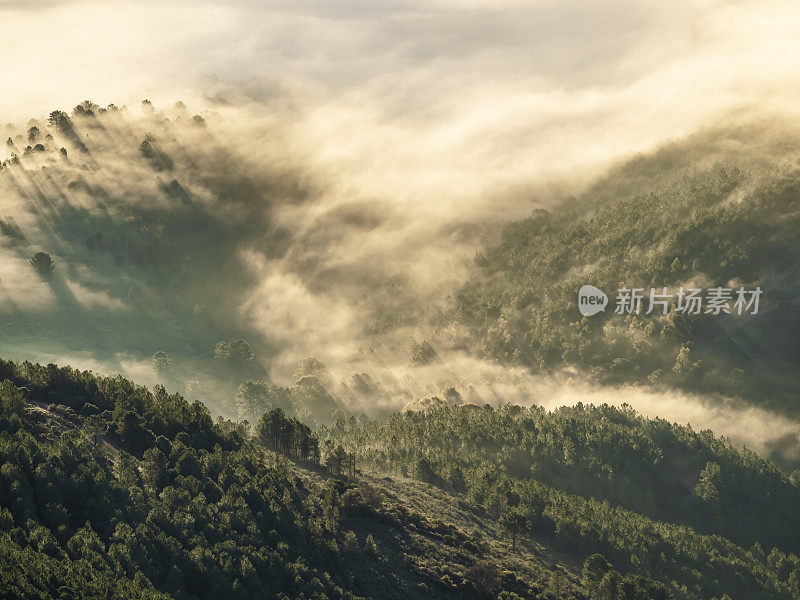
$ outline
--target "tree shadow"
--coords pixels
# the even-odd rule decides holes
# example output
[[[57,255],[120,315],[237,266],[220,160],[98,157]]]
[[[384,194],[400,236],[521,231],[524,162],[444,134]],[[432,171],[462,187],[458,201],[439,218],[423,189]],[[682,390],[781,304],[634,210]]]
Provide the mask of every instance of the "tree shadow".
[[[67,330],[77,331],[86,341],[85,346],[94,350],[103,349],[107,346],[95,324],[92,313],[83,306],[65,279],[56,271],[44,274],[37,271],[37,275],[48,287],[55,298],[59,314],[59,318]],[[75,342],[71,335],[67,334],[70,341]],[[55,334],[54,330],[49,333]]]

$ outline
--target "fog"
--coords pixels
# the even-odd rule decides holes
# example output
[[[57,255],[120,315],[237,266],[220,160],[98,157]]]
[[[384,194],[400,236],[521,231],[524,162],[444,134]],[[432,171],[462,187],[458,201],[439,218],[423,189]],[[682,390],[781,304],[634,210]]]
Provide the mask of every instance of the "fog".
[[[719,111],[768,102],[789,105],[797,90],[798,56],[794,35],[800,12],[793,2],[680,2],[654,6],[648,2],[617,1],[589,7],[579,2],[494,2],[489,6],[466,0],[423,2],[402,1],[204,2],[157,2],[0,2],[6,32],[0,65],[6,92],[0,102],[3,119],[23,121],[62,105],[71,106],[88,97],[103,105],[131,103],[146,97],[162,102],[193,99],[235,87],[258,100],[279,99],[286,90],[302,90],[302,103],[316,111],[315,128],[348,134],[348,148],[369,156],[377,148],[390,149],[399,175],[409,166],[427,165],[431,172],[470,189],[535,185],[540,174],[573,178],[575,170],[691,132]],[[480,175],[487,171],[500,173],[489,181]],[[328,153],[340,157],[342,149],[328,148]],[[417,186],[426,179],[416,172]]]
[[[612,2],[599,7],[577,2],[387,2],[307,2],[0,2],[3,30],[1,120],[10,122],[9,136],[23,135],[33,117],[46,132],[46,114],[89,98],[103,106],[111,102],[128,110],[75,123],[82,145],[57,131],[48,151],[68,146],[69,158],[24,156],[22,168],[2,172],[2,217],[23,233],[1,246],[0,307],[5,325],[0,332],[5,355],[122,373],[150,385],[160,380],[149,359],[156,350],[168,350],[175,364],[171,384],[182,390],[190,373],[205,372],[216,341],[242,336],[254,347],[261,376],[289,385],[298,360],[315,355],[331,370],[334,390],[356,410],[382,414],[454,386],[465,400],[556,403],[623,401],[648,414],[711,428],[766,452],[797,424],[762,411],[647,389],[607,390],[500,367],[469,354],[469,333],[438,320],[450,297],[470,277],[474,252],[504,224],[541,206],[554,207],[626,157],[733,115],[775,112],[794,116],[800,69],[797,29],[800,7],[790,2]],[[50,251],[57,263],[56,278],[46,282],[30,269],[27,259],[38,250]],[[421,366],[408,362],[411,344],[436,337],[437,361]],[[137,146],[152,132],[163,164],[143,161]],[[99,230],[119,245],[87,250],[86,239]],[[122,248],[159,253],[153,263],[120,256]],[[24,142],[0,148],[0,160],[21,152]],[[193,114],[203,115],[206,127],[193,125]],[[144,97],[153,100],[155,112],[141,106]],[[188,110],[171,108],[176,99],[186,102]],[[209,393],[232,394],[223,384]]]

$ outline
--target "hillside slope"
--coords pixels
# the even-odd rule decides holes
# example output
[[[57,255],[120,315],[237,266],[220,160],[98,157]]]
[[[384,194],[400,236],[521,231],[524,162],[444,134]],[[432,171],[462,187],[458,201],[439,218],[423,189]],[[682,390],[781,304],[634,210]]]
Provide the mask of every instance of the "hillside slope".
[[[179,598],[255,597],[328,598],[584,598],[597,586],[612,586],[623,600],[738,598],[790,599],[800,594],[800,560],[795,553],[797,477],[783,475],[773,464],[712,435],[641,417],[629,410],[580,406],[549,413],[541,409],[470,407],[398,414],[387,421],[343,419],[315,434],[277,409],[263,415],[254,431],[241,422],[213,421],[204,406],[157,388],[154,393],[120,378],[103,378],[66,368],[1,362],[0,455],[3,581],[16,597],[54,598],[79,589],[84,597]]]
[[[793,334],[798,329],[800,286],[797,268],[800,244],[800,173],[798,166],[800,135],[793,123],[765,120],[737,126],[718,126],[627,161],[607,173],[585,193],[558,210],[536,212],[529,218],[509,225],[498,241],[479,251],[472,277],[455,298],[454,318],[472,327],[485,356],[547,372],[573,367],[606,383],[641,383],[739,397],[792,413],[799,411],[795,396],[800,355]],[[706,290],[717,287],[762,291],[758,314],[708,314],[705,305],[698,315],[676,311],[676,295],[681,287]],[[577,305],[578,289],[588,283],[605,291],[611,301],[604,313],[582,318]],[[614,314],[617,291],[623,287],[645,290],[640,314]],[[659,305],[647,316],[650,288],[674,295],[667,315]]]
[[[0,481],[0,582],[7,598],[226,598],[457,598],[470,597],[537,598],[556,580],[561,598],[585,598],[573,566],[559,567],[554,556],[535,544],[512,553],[495,524],[459,505],[456,498],[417,486],[368,477],[334,477],[324,468],[307,461],[300,467],[241,438],[247,429],[228,421],[213,422],[205,408],[159,390],[154,394],[121,378],[105,379],[69,369],[3,362],[0,366]]]
[[[712,598],[796,598],[800,592],[800,564],[797,544],[798,473],[789,478],[773,464],[706,431],[700,433],[660,420],[643,419],[631,410],[578,405],[549,413],[538,407],[528,409],[508,405],[496,410],[488,405],[403,413],[384,422],[341,419],[321,432],[322,437],[354,453],[361,464],[380,471],[405,474],[462,496],[468,506],[512,530],[522,521],[521,531],[530,530],[534,538],[581,561],[589,554],[600,553],[621,571],[646,576],[668,583],[674,597],[701,600]]]

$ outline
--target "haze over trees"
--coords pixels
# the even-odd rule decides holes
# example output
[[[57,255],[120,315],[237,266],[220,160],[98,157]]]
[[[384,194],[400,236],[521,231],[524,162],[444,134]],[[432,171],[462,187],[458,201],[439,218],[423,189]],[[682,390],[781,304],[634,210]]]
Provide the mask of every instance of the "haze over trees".
[[[260,142],[288,135],[279,128],[250,132],[212,111],[197,115],[182,104],[166,111],[147,100],[131,109],[86,102],[10,130],[0,174],[0,191],[11,207],[0,221],[0,250],[15,276],[2,279],[3,342],[10,355],[28,356],[36,342],[98,369],[139,373],[148,385],[53,365],[0,362],[0,581],[11,597],[274,598],[713,599],[787,599],[800,597],[800,476],[796,432],[777,437],[780,464],[710,430],[644,417],[630,407],[578,405],[548,410],[536,384],[567,376],[615,392],[646,389],[667,403],[674,390],[695,394],[712,407],[724,397],[737,397],[744,427],[753,406],[788,420],[796,414],[797,261],[800,176],[794,165],[798,136],[771,123],[708,130],[617,166],[578,196],[499,229],[470,221],[454,236],[478,254],[443,291],[438,271],[415,277],[356,259],[378,246],[394,215],[372,214],[365,203],[322,202],[328,182],[311,175],[287,147],[273,155]],[[579,317],[576,292],[587,281],[611,293],[619,287],[761,286],[766,293],[759,315],[654,313]],[[441,251],[442,239],[419,242]]]
[[[20,140],[4,161],[3,191],[24,217],[16,234],[2,238],[10,259],[28,259],[41,247],[57,256],[63,285],[55,287],[57,304],[71,314],[68,320],[36,312],[36,318],[63,347],[111,360],[103,349],[121,338],[138,361],[149,361],[156,349],[166,351],[176,365],[184,359],[187,367],[172,372],[179,380],[189,371],[211,375],[204,385],[231,399],[246,378],[293,385],[302,377],[289,371],[273,372],[275,360],[286,365],[338,345],[332,379],[320,383],[335,400],[388,413],[423,396],[440,398],[447,387],[479,404],[504,400],[492,387],[508,386],[511,377],[482,390],[484,377],[456,367],[466,355],[492,365],[526,369],[533,377],[574,370],[602,385],[632,384],[729,396],[791,412],[795,353],[789,336],[793,311],[772,310],[783,303],[793,307],[793,264],[796,173],[782,161],[795,138],[781,123],[755,122],[736,128],[716,127],[621,164],[591,185],[582,196],[508,225],[499,233],[476,224],[465,233],[477,254],[473,269],[444,296],[431,302],[429,292],[397,275],[351,278],[322,249],[339,238],[377,235],[382,220],[356,218],[352,210],[328,206],[299,163],[286,168],[256,164],[244,141],[224,138],[225,119],[206,114],[206,127],[196,127],[185,104],[168,110],[145,101],[140,108],[101,107],[87,99],[70,111],[56,110],[25,128],[10,129]],[[633,316],[602,313],[582,320],[576,310],[576,290],[589,279],[612,295],[619,285],[674,288],[700,278],[710,286],[735,281],[768,289],[758,316],[657,314]],[[351,330],[317,338],[277,331],[270,314],[286,314],[292,323],[318,313],[321,324],[335,321],[332,298],[353,308]],[[256,264],[277,266],[283,281],[269,301],[278,304],[258,317],[264,298],[248,301],[271,270],[257,272]],[[111,319],[116,327],[82,335],[89,314]],[[304,216],[294,226],[279,225],[282,207],[292,205]],[[222,340],[217,365],[209,367],[209,349]],[[20,332],[33,326],[34,317],[21,310]],[[255,357],[228,345],[243,339]],[[305,294],[311,304],[299,312],[296,299]],[[320,406],[333,406],[317,390]],[[752,356],[760,357],[763,368],[753,368]],[[420,327],[410,340],[407,326]],[[122,308],[130,318],[115,318]]]
[[[254,353],[248,343],[240,339],[236,339],[228,341],[220,341],[216,346],[214,352],[214,358],[225,366],[230,372],[238,374],[246,371],[251,362],[254,357]]]
[[[767,121],[736,127],[712,127],[689,138],[665,146],[654,153],[633,158],[609,172],[563,210],[539,210],[526,219],[508,225],[499,237],[476,255],[476,271],[455,297],[455,316],[479,335],[482,354],[509,364],[525,365],[544,374],[574,367],[607,384],[634,383],[737,397],[795,413],[793,376],[800,359],[791,332],[797,331],[797,287],[788,273],[798,258],[798,170],[783,161],[792,130],[765,134],[773,125]],[[758,315],[686,313],[676,311],[674,296],[666,316],[659,307],[649,314],[649,296],[638,314],[614,314],[615,297],[619,288],[666,289],[675,296],[680,287],[710,289],[716,286],[765,290]],[[608,293],[611,304],[606,311],[583,319],[576,309],[578,289],[588,282]],[[725,143],[737,146],[735,152],[725,148]]]
[[[66,368],[0,362],[0,480],[0,559],[12,597],[56,597],[79,587],[87,597],[221,597],[316,593],[324,597],[455,597],[538,598],[545,592],[560,597],[622,600],[735,597],[790,599],[800,593],[800,560],[797,556],[797,478],[783,475],[775,465],[712,435],[610,407],[579,407],[552,412],[515,406],[406,412],[384,422],[344,418],[316,432],[278,407],[263,412],[253,428],[240,421],[213,420],[205,407],[157,386],[151,391],[118,377],[104,378]],[[582,566],[578,571],[537,558],[554,551]],[[400,577],[395,571],[401,563],[414,566]],[[389,575],[382,585],[373,585],[380,572]],[[427,483],[397,478],[400,472]],[[392,476],[368,476],[369,468]]]

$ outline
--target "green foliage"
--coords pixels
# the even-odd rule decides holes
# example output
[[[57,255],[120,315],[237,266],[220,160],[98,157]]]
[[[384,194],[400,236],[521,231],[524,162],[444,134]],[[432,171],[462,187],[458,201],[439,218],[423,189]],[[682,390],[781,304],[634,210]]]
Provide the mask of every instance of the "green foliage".
[[[339,445],[329,451],[326,460],[326,466],[330,472],[337,476],[349,471],[349,467],[351,458],[341,445]]]
[[[72,131],[73,125],[69,116],[64,111],[56,110],[49,113],[48,122],[50,125],[63,132],[68,132]]]
[[[790,598],[797,592],[788,579],[800,563],[797,556],[800,522],[795,508],[800,501],[800,490],[772,463],[711,434],[640,416],[629,408],[578,406],[548,412],[538,407],[527,409],[511,406],[470,410],[445,408],[424,412],[408,412],[391,417],[386,423],[343,418],[320,432],[325,444],[355,453],[358,463],[392,473],[405,472],[456,493],[456,484],[464,487],[465,499],[481,513],[493,518],[512,536],[525,536],[528,523],[533,536],[584,559],[587,554],[602,554],[628,575],[611,575],[603,584],[603,578],[611,567],[599,569],[600,559],[592,559],[586,585],[602,598],[614,589],[625,598],[667,598],[671,595],[699,600],[726,593],[746,593],[749,598]],[[774,548],[775,558],[765,562],[744,549],[758,540]]]
[[[410,356],[410,363],[415,366],[426,365],[436,361],[439,357],[432,345],[426,341],[415,341],[411,343]]]
[[[516,509],[512,509],[500,518],[500,523],[503,528],[509,532],[512,537],[512,545],[513,551],[516,551],[517,538],[521,535],[524,536],[530,531],[530,523],[527,515]]]
[[[597,596],[599,600],[599,593],[600,583],[611,570],[611,566],[605,558],[600,554],[593,554],[584,560],[582,571],[582,575],[585,586]]]
[[[94,116],[103,110],[98,105],[93,102],[89,100],[85,100],[76,106],[73,110],[73,115],[77,117],[90,117]]]
[[[487,561],[481,561],[472,566],[466,571],[465,576],[466,581],[472,585],[478,593],[485,597],[490,597],[497,592],[500,586],[500,577],[497,567],[493,564]]]
[[[329,372],[323,363],[315,357],[304,357],[298,364],[294,372],[292,379],[295,383],[308,376],[317,378],[322,384],[327,386],[331,381]]]
[[[139,147],[139,151],[143,157],[148,158],[152,158],[154,155],[154,151],[152,143],[149,139],[145,139],[140,143]]]
[[[317,436],[303,423],[295,419],[286,417],[281,408],[276,408],[262,415],[256,426],[256,438],[259,443],[269,449],[283,454],[300,461],[318,463],[320,458],[320,450]]]
[[[296,415],[303,420],[316,424],[323,424],[331,421],[345,410],[344,406],[329,392],[317,375],[305,375],[299,379],[291,389],[292,401]]]
[[[279,403],[282,399],[274,398],[279,394],[273,394],[268,384],[262,381],[246,380],[240,385],[235,398],[239,420],[247,420],[251,423],[255,421],[271,407],[272,401],[278,399]]]
[[[325,448],[331,471],[349,477],[330,477],[314,463],[320,459],[317,437],[307,426],[275,409],[263,415],[256,427],[256,443],[310,466],[304,471],[244,440],[242,425],[221,420],[214,425],[206,411],[157,385],[153,392],[118,377],[104,378],[66,368],[0,361],[0,581],[3,598],[59,599],[68,597],[170,600],[252,598],[343,600],[362,598],[446,598],[499,593],[506,598],[536,599],[546,569],[531,555],[536,564],[519,562],[511,573],[477,533],[466,535],[461,527],[421,514],[430,503],[407,500],[379,487],[386,482],[356,479],[353,456],[340,446]],[[565,598],[578,599],[576,578],[564,577]],[[472,523],[475,515],[458,517]]]
[[[0,576],[4,598],[230,598],[354,598],[342,573],[343,565],[321,515],[325,514],[325,499],[296,484],[285,468],[267,466],[260,451],[213,425],[205,409],[169,395],[161,388],[151,393],[119,378],[103,379],[68,369],[1,362],[0,375],[8,379],[0,386]],[[118,458],[112,463],[101,446],[74,427],[51,439],[43,429],[38,435],[24,396],[63,401],[77,409],[90,402],[103,410],[111,432],[105,439],[117,447]],[[9,380],[25,385],[24,391]]]
[[[310,423],[322,423],[331,421],[336,415],[344,413],[344,406],[330,394],[316,375],[302,375],[293,386],[288,388],[268,383],[262,380],[247,379],[239,386],[235,399],[238,418],[255,424],[263,414],[273,409],[279,409],[288,416],[297,418]],[[320,373],[320,376],[330,380],[325,373]]]
[[[372,534],[368,534],[368,535],[365,541],[365,549],[369,554],[376,555],[378,554],[377,546]]]

